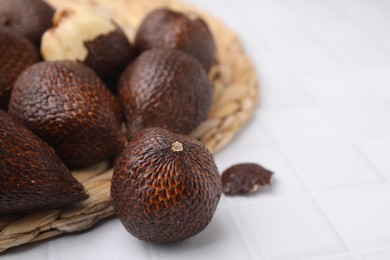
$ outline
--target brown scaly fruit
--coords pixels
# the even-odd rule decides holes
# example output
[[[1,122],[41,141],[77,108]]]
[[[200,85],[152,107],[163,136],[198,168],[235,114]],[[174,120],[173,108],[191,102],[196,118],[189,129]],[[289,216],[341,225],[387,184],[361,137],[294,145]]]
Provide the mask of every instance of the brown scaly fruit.
[[[68,167],[80,167],[89,165],[108,158],[121,151],[126,140],[121,130],[120,123],[120,109],[116,99],[93,70],[80,63],[69,61],[38,62],[22,72],[15,83],[10,100],[9,113],[26,124],[28,128],[38,135],[56,150],[58,154]]]
[[[6,110],[8,106],[9,96],[15,81],[18,76],[21,72],[23,70],[29,66],[39,61],[39,54],[36,48],[29,40],[24,37],[11,32],[0,28],[0,98],[0,109]]]
[[[183,240],[195,235],[204,229],[210,222],[216,209],[221,195],[222,189],[219,173],[212,156],[207,149],[198,141],[187,136],[175,134],[161,128],[149,128],[140,131],[126,147],[114,165],[114,171],[111,188],[112,204],[120,220],[128,232],[142,240],[160,243],[169,243]]]
[[[64,206],[84,200],[88,197],[82,185],[76,180],[51,147],[30,131],[23,125],[13,119],[5,112],[0,109],[0,141],[1,145],[0,154],[0,214],[19,213],[29,211],[40,208]]]
[[[121,104],[126,119],[130,137],[142,128],[151,127],[162,127],[171,131],[182,134],[188,134],[206,118],[212,105],[212,97],[213,93],[211,85],[204,70],[199,62],[194,58],[181,51],[172,49],[152,49],[142,53],[137,59],[126,68],[121,77],[118,91]]]
[[[48,28],[52,26],[52,18],[54,13],[54,9],[44,1],[40,0],[0,0],[0,26],[11,30],[30,39],[37,46],[39,46],[42,35]]]
[[[115,91],[117,81],[121,73],[133,58],[133,47],[128,40],[122,29],[117,24],[107,17],[91,9],[81,8],[65,8],[57,10],[53,20],[54,26],[45,32],[42,38],[41,52],[45,60],[72,60],[81,62],[90,67]]]
[[[137,31],[135,39],[135,46],[138,51],[143,51],[152,48],[170,48],[179,49],[189,54],[198,59],[207,71],[211,68],[215,60],[216,52],[216,45],[212,34],[208,26],[205,21],[194,13],[189,13],[187,14],[175,11],[165,8],[161,8],[153,11],[148,14],[141,23]]]
[[[256,163],[239,163],[241,164],[236,164],[230,167],[223,172],[221,178],[223,189],[223,193],[229,196],[240,194],[246,194],[251,193],[257,191],[261,187],[271,184],[271,179],[273,172],[267,169]]]

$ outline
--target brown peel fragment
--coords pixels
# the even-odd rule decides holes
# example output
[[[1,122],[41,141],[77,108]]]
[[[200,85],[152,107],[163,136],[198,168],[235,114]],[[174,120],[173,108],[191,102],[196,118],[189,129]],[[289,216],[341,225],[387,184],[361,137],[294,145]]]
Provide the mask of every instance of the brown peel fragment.
[[[223,193],[230,196],[238,194],[244,194],[257,191],[258,188],[262,186],[269,185],[273,172],[266,169],[260,165],[255,163],[244,163],[240,164],[237,164],[230,167],[223,172],[221,177],[223,188]]]

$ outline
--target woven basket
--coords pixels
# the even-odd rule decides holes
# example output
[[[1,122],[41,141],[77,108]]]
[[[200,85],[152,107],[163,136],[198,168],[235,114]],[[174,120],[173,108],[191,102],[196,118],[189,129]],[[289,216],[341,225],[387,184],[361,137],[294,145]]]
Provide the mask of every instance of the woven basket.
[[[217,62],[210,71],[209,77],[213,84],[214,90],[213,106],[209,116],[191,135],[205,144],[210,151],[214,153],[224,147],[244,125],[251,115],[258,98],[258,84],[255,69],[250,60],[246,55],[237,36],[220,22],[207,14],[177,0],[48,0],[55,7],[72,6],[77,7],[88,5],[113,18],[125,31],[129,39],[133,40],[136,28],[146,13],[157,7],[166,6],[176,10],[196,12],[207,21],[216,39],[218,51],[217,56]],[[115,214],[110,203],[110,184],[112,173],[109,162],[104,161],[86,169],[74,171],[74,175],[86,188],[89,195],[89,199],[71,207],[41,211],[25,216],[0,216],[0,252],[12,247],[56,236],[61,234],[84,230],[91,227],[100,220]]]

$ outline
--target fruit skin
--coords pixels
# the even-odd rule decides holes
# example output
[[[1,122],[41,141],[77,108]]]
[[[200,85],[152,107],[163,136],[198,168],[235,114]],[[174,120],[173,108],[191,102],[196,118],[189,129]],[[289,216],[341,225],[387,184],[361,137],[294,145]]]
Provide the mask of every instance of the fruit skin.
[[[91,69],[80,63],[69,61],[54,61],[50,62],[40,62],[23,71],[15,83],[10,99],[9,112],[12,116],[25,123],[27,127],[53,147],[57,153],[68,167],[80,167],[92,164],[108,158],[121,151],[126,140],[120,128],[120,108],[115,98],[97,75]]]
[[[115,93],[117,81],[121,73],[129,63],[133,60],[134,54],[133,46],[129,41],[121,28],[117,24],[107,17],[90,8],[68,8],[58,9],[54,17],[54,26],[46,31],[42,38],[41,52],[45,60],[72,60],[81,62],[94,70],[110,87]]]
[[[182,135],[178,135],[161,128],[149,128],[140,131],[126,147],[114,165],[114,171],[111,188],[112,204],[116,213],[128,232],[142,240],[160,243],[169,243],[183,240],[195,235],[204,229],[210,222],[216,209],[221,195],[222,189],[219,173],[212,156],[209,152],[198,140]]]
[[[0,141],[1,145],[0,154],[0,214],[17,213],[29,211],[35,209],[46,207],[58,207],[81,201],[88,198],[83,186],[73,177],[68,169],[62,162],[53,149],[30,131],[23,125],[13,119],[5,112],[0,109]]]
[[[215,60],[216,52],[216,45],[212,34],[208,26],[204,20],[193,13],[187,14],[175,11],[165,8],[160,8],[148,13],[137,30],[135,41],[135,46],[138,51],[144,51],[153,48],[170,48],[179,49],[191,55],[199,60],[204,67],[206,71],[209,71]]]
[[[181,51],[172,49],[152,49],[142,53],[137,59],[126,68],[121,77],[118,92],[123,113],[124,113],[129,131],[128,135],[131,137],[139,130],[147,127],[162,127],[171,131],[182,134],[188,134],[202,122],[207,116],[211,107],[212,103],[213,90],[206,73],[199,62],[194,58]]]
[[[44,1],[40,0],[2,0],[0,3],[0,27],[4,27],[30,39],[36,46],[39,46],[42,35],[48,28],[52,26],[52,18],[54,13],[54,9]]]
[[[24,69],[33,64],[39,61],[39,55],[38,51],[34,45],[26,38],[22,36],[16,34],[10,31],[0,28],[0,98],[0,109],[6,110],[8,106],[9,96],[15,81],[18,76]]]
[[[245,194],[257,191],[260,187],[271,184],[271,179],[273,172],[263,167],[259,164],[255,163],[240,163],[232,166],[223,171],[221,178],[223,189],[223,193],[229,196],[233,196],[239,194]]]

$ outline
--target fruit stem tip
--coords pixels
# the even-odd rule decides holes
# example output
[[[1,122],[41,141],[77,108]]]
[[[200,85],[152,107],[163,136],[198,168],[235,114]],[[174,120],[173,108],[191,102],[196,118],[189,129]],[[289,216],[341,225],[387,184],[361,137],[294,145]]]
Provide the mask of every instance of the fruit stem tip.
[[[174,141],[176,142],[172,143],[171,150],[175,152],[183,151],[183,147],[182,143],[178,142],[180,141]]]

